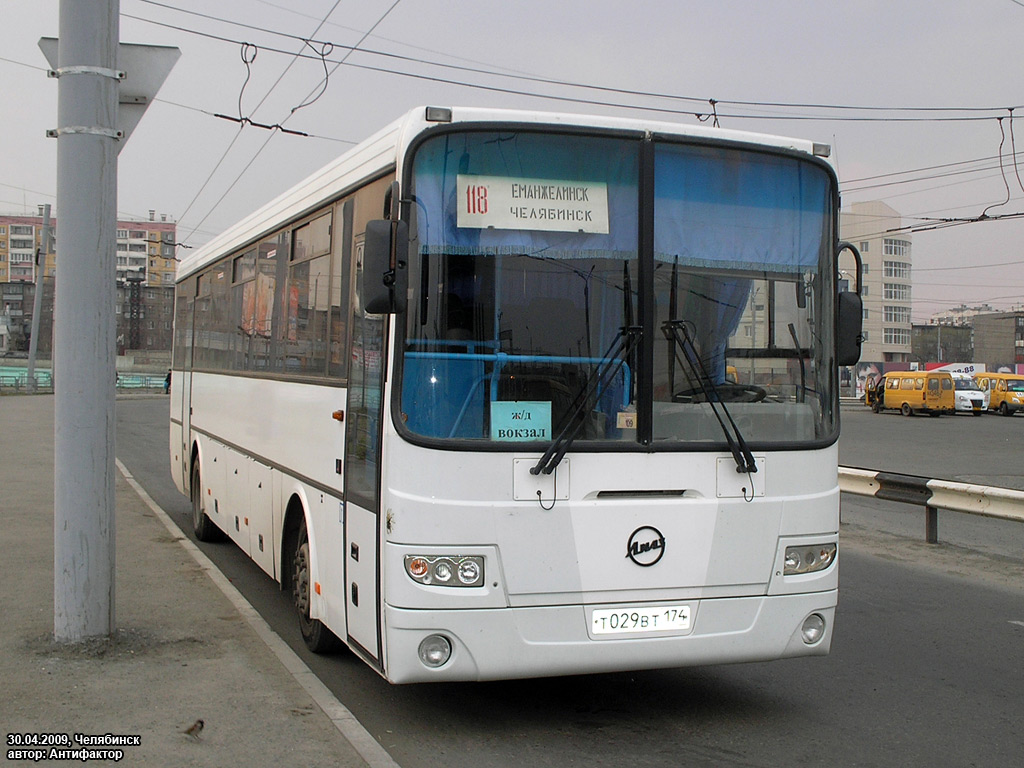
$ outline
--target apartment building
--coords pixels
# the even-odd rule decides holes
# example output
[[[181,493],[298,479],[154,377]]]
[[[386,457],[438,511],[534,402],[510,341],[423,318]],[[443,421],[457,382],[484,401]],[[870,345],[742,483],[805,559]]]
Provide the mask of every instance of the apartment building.
[[[176,269],[175,251],[176,225],[163,216],[157,221],[156,211],[150,211],[149,219],[141,221],[118,220],[116,233],[117,343],[119,353],[137,349],[155,351],[170,349],[171,310]],[[0,215],[0,315],[4,328],[4,342],[8,350],[19,351],[27,349],[34,306],[32,299],[37,284],[45,284],[40,322],[40,354],[48,357],[52,333],[53,305],[59,234],[56,218],[51,219],[51,236],[45,259],[38,269],[34,255],[42,249],[43,218],[41,208],[38,215]]]
[[[978,314],[973,318],[974,338],[974,353],[976,361],[988,363],[997,370],[1006,365],[1010,371],[1015,370],[1017,366],[1024,366],[1024,311],[1016,310],[1005,312],[996,312],[989,314]]]
[[[145,285],[170,286],[174,284],[176,265],[175,256],[176,224],[163,215],[158,222],[155,210],[150,212],[148,221],[121,220],[117,222],[116,242],[117,278],[120,282],[131,276],[141,276]],[[35,254],[42,245],[43,218],[41,209],[38,215],[0,215],[0,283],[15,282],[36,283],[37,277]],[[45,263],[40,267],[44,276],[53,277],[56,273],[56,249],[58,230],[56,219],[51,219],[51,231],[54,236],[48,246]]]
[[[853,204],[840,213],[840,236],[842,240],[853,243],[860,251],[863,261],[862,285],[864,341],[860,360],[874,362],[906,362],[911,360],[912,350],[911,300],[912,294],[912,252],[910,235],[896,231],[902,226],[900,213],[880,200]],[[840,260],[840,278],[852,289],[856,288],[856,272],[854,258],[845,251]]]
[[[0,283],[17,282],[35,283],[37,279],[36,254],[42,243],[42,213],[38,216],[0,216]],[[44,274],[52,275],[55,268],[55,255],[52,239],[42,268]]]
[[[175,259],[176,223],[166,221],[166,215],[158,223],[155,219],[155,212],[151,211],[149,221],[139,222],[119,221],[117,232],[117,274],[119,282],[130,276],[144,276],[144,284],[154,286],[174,286],[176,264]]]

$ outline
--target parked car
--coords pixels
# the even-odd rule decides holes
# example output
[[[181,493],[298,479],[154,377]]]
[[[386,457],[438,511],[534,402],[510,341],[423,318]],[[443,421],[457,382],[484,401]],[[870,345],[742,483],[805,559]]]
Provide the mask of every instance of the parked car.
[[[975,379],[970,374],[954,372],[952,374],[954,387],[955,403],[956,412],[972,413],[978,417],[988,408],[989,398],[988,392],[982,389]]]

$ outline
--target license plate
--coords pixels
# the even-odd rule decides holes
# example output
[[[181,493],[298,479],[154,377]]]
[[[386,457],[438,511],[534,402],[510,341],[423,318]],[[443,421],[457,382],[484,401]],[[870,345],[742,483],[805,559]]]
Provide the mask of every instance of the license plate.
[[[691,611],[688,605],[633,608],[595,609],[592,614],[591,623],[591,633],[596,634],[643,633],[669,631],[689,631],[691,624]]]

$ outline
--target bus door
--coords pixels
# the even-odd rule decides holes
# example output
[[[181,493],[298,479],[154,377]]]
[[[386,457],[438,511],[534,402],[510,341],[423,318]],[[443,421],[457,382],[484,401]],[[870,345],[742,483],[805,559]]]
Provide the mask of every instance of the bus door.
[[[361,299],[363,242],[359,236],[355,243],[355,290],[353,300],[351,350],[346,416],[345,473],[345,565],[347,633],[350,645],[356,645],[369,660],[382,668],[379,555],[380,549],[380,471],[384,368],[386,355],[385,315],[370,315],[363,312]]]
[[[185,489],[190,489],[190,481],[191,437],[190,433],[194,318],[196,280],[192,278],[178,289],[183,295],[178,296],[176,308],[176,333],[180,334],[179,343],[182,359],[175,361],[181,369],[171,374],[182,378],[177,384],[181,391],[180,406],[181,433],[180,442],[180,475]]]

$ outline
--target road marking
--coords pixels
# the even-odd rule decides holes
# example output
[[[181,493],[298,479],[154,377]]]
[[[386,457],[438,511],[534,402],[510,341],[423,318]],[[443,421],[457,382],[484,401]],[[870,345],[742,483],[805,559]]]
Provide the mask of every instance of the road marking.
[[[1013,624],[1019,626],[1024,627],[1024,621],[1009,621],[1010,624]]]
[[[143,501],[232,603],[251,627],[322,710],[339,732],[371,768],[401,768],[379,743],[271,627],[207,556],[190,540],[182,535],[180,530],[170,517],[148,494],[119,459],[114,459],[118,470]]]

